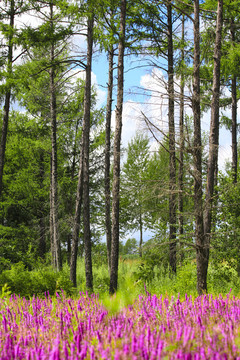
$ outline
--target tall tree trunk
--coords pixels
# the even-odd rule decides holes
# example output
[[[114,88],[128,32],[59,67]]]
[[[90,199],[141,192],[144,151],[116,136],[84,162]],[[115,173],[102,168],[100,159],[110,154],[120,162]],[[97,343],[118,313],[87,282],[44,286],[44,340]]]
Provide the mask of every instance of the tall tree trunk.
[[[8,129],[9,116],[10,106],[11,92],[11,88],[8,84],[5,96],[4,106],[3,113],[3,120],[1,136],[0,151],[0,199],[2,198],[3,178],[5,155],[7,137]],[[8,76],[11,76],[12,72],[13,52],[13,34],[15,11],[15,0],[11,0],[10,19],[10,30],[8,42],[8,53],[7,72]]]
[[[83,142],[83,139],[81,139],[80,150],[79,162],[78,177],[77,191],[76,196],[75,210],[73,224],[73,229],[71,239],[72,237],[72,243],[68,245],[71,246],[70,255],[70,279],[75,287],[77,286],[77,261],[78,247],[80,227],[81,209],[82,205],[83,187],[83,150],[82,146]],[[76,162],[76,143],[78,128],[78,123],[77,121],[76,129],[74,146],[73,161],[71,176],[72,180],[74,179]]]
[[[88,20],[88,30],[87,41],[88,45],[87,54],[86,77],[85,87],[84,104],[83,132],[83,214],[84,236],[85,265],[86,283],[86,288],[91,292],[93,289],[92,261],[91,248],[90,218],[90,212],[89,189],[89,147],[90,125],[91,96],[91,78],[92,58],[93,36],[93,29],[94,17],[92,13]]]
[[[52,154],[50,157],[50,190],[49,197],[50,205],[49,224],[49,232],[50,240],[51,258],[51,264],[55,269],[56,267],[55,251],[54,247],[53,230],[53,216],[52,211],[53,207],[52,202]]]
[[[170,227],[169,232],[169,259],[171,272],[176,273],[176,168],[175,145],[175,135],[174,112],[174,84],[173,53],[172,25],[172,7],[171,2],[168,2],[167,8],[168,18],[168,98],[169,96],[168,105],[168,110],[169,132],[169,223]]]
[[[111,140],[111,122],[112,102],[113,80],[113,67],[114,51],[112,45],[108,53],[109,59],[108,96],[107,94],[107,98],[106,116],[105,137],[105,178],[104,176],[105,182],[105,220],[106,236],[107,246],[108,268],[110,274],[111,264],[111,236],[112,238],[111,231],[111,206],[110,183],[110,162]]]
[[[51,211],[52,215],[52,223],[53,239],[55,258],[56,266],[56,270],[60,271],[62,266],[61,257],[61,253],[60,240],[58,230],[58,188],[57,165],[57,126],[56,103],[56,99],[55,76],[55,71],[53,63],[55,59],[55,52],[54,43],[51,46],[51,57],[50,80],[50,106],[51,128],[51,141],[52,145],[51,154],[51,199],[50,206],[52,207]],[[53,6],[51,2],[50,6],[50,10],[51,24],[53,28]]]
[[[184,155],[183,157],[184,151],[184,75],[185,74],[181,73],[180,88],[180,113],[179,126],[180,138],[179,161],[179,168],[178,179],[179,187],[178,204],[179,218],[178,216],[179,230],[179,236],[181,241],[183,234],[183,167]],[[185,29],[185,18],[183,14],[182,16],[182,41],[184,44],[185,33],[184,35]],[[182,262],[184,256],[181,244],[180,242],[180,256]],[[182,65],[184,62],[184,48],[182,48],[181,53],[181,57]]]
[[[126,0],[121,0],[120,30],[119,38],[118,55],[118,88],[117,95],[116,118],[115,130],[114,145],[113,179],[112,196],[112,235],[111,258],[110,286],[109,291],[111,295],[117,291],[118,277],[119,237],[119,205],[120,173],[120,148],[122,125],[123,92],[124,86],[124,59],[125,37],[126,6]]]
[[[236,75],[232,75],[231,89],[232,97],[232,168],[233,182],[237,184],[237,164],[238,160],[237,149],[237,82]],[[230,28],[231,34],[231,40],[234,47],[235,40],[234,19],[231,19],[231,24]]]
[[[210,134],[209,139],[209,152],[207,174],[206,199],[205,201],[204,224],[205,241],[206,267],[208,266],[209,253],[210,239],[211,235],[212,215],[212,209],[216,171],[218,160],[219,131],[219,107],[220,85],[220,75],[221,53],[222,28],[223,18],[223,0],[219,0],[218,3],[217,13],[216,32],[214,55],[213,85],[212,93],[211,112]]]
[[[75,211],[73,228],[72,241],[71,249],[70,266],[70,279],[75,287],[77,286],[76,274],[77,264],[78,243],[79,241],[80,222],[83,190],[83,152],[82,143],[81,145],[81,149],[79,162],[79,166],[78,181],[76,199]]]
[[[46,251],[46,247],[45,230],[45,225],[44,218],[42,215],[39,220],[40,235],[39,244],[39,256],[44,259],[45,257]]]
[[[199,8],[199,0],[194,0],[194,62],[193,85],[193,92],[192,103],[194,126],[194,147],[193,151],[194,165],[194,196],[195,218],[195,227],[196,249],[197,273],[197,289],[199,294],[201,294],[207,290],[207,266],[204,239],[203,214],[202,195],[202,149],[201,132],[200,109],[200,49]]]
[[[232,166],[233,182],[237,184],[237,177],[238,173],[237,168],[238,159],[237,148],[237,85],[236,76],[232,74],[232,82],[231,86],[232,94]]]
[[[58,190],[57,167],[57,141],[56,134],[57,130],[56,123],[56,99],[54,86],[54,70],[50,68],[50,101],[51,123],[51,131],[52,151],[52,155],[51,157],[52,161],[51,186],[51,203],[52,223],[53,239],[55,258],[55,264],[58,272],[61,268],[61,256],[60,241],[58,231]]]
[[[142,214],[142,210],[140,206],[140,213],[139,224],[140,234],[139,249],[139,256],[142,257],[142,253],[143,239],[143,227]]]
[[[77,236],[74,235],[75,229],[74,227],[77,225],[79,229],[80,221],[80,214],[82,202],[82,190],[81,190],[81,194],[80,209],[78,214],[78,208],[77,204],[79,203],[79,192],[77,187],[76,205],[75,208],[75,215],[77,212],[78,216],[76,221],[74,216],[73,226],[73,230],[74,231],[70,230],[67,236],[67,253],[68,263],[70,267],[70,280],[72,280],[71,270],[72,246],[72,238],[74,242],[76,238],[77,244],[77,248],[73,252],[73,259],[75,262],[75,267],[73,264],[73,268],[75,268],[75,271],[73,270],[73,274],[75,272],[76,273],[76,266],[77,258],[79,230],[76,235]],[[80,120],[78,119],[76,123],[74,141],[73,148],[71,172],[71,182],[75,181],[74,180],[76,168],[77,146],[79,146],[79,144],[77,144],[77,137],[79,125]],[[69,198],[68,203],[67,210],[71,218],[74,210],[74,199],[72,194],[69,194]],[[81,158],[82,160],[82,156],[80,156],[79,164],[81,164],[82,163]],[[82,189],[82,179],[81,181],[81,187]],[[76,286],[76,282],[75,284],[73,280],[74,286]],[[82,146],[82,142],[80,147],[81,148]],[[75,278],[75,283],[76,281],[76,276]],[[78,177],[81,178],[81,176]],[[82,164],[81,167],[82,169]]]
[[[39,227],[40,231],[39,246],[39,256],[42,258],[44,258],[46,253],[46,242],[45,229],[44,213],[43,204],[42,207],[40,210]],[[43,152],[44,151],[40,150],[39,165],[39,175],[40,189],[43,189],[44,185],[43,186],[44,180],[44,157]],[[44,203],[44,199],[42,196],[40,199],[40,203],[42,204]]]

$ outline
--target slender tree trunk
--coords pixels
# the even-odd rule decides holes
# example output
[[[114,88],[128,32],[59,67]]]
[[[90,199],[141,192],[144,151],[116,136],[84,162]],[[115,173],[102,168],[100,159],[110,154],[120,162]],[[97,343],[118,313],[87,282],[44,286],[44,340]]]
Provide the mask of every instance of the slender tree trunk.
[[[85,84],[84,105],[83,126],[83,130],[81,142],[81,148],[79,160],[79,164],[78,181],[76,199],[74,220],[71,251],[70,264],[70,279],[75,287],[77,286],[76,272],[77,268],[77,260],[79,237],[80,228],[81,208],[83,204],[84,242],[85,260],[86,288],[92,292],[93,288],[92,263],[91,252],[90,216],[89,191],[89,147],[90,125],[91,97],[91,78],[92,58],[93,36],[93,30],[94,16],[88,19],[88,47],[87,54],[86,77]]]
[[[194,196],[195,218],[195,227],[196,249],[197,273],[197,289],[199,294],[201,294],[205,291],[207,291],[207,266],[204,239],[203,214],[202,197],[202,149],[201,132],[200,109],[200,40],[199,17],[199,0],[194,0],[194,62],[193,85],[193,91],[192,104],[194,124],[194,147],[193,151],[194,165]]]
[[[56,266],[56,270],[60,271],[62,266],[61,257],[61,253],[60,240],[58,230],[58,188],[57,165],[57,125],[56,102],[55,75],[54,64],[50,69],[50,106],[51,128],[51,144],[52,142],[51,159],[52,163],[51,170],[51,201],[50,206],[52,206],[52,223],[53,239],[55,256]],[[54,44],[52,44],[51,49],[51,62],[53,63],[55,58],[55,54]],[[50,14],[52,20],[53,18],[53,6],[54,5],[50,4]]]
[[[53,239],[55,258],[57,272],[61,269],[61,253],[59,236],[58,231],[58,190],[57,167],[57,142],[56,133],[57,129],[56,124],[56,99],[54,86],[54,72],[52,68],[50,71],[50,101],[51,123],[51,130],[52,152],[52,157],[51,155],[52,162],[51,185],[52,189],[51,190],[51,196],[52,200],[51,202],[52,210],[51,208],[52,216],[52,223]]]
[[[207,174],[206,199],[205,202],[204,225],[205,240],[206,268],[208,265],[209,253],[210,239],[211,235],[212,215],[212,208],[214,191],[214,187],[216,175],[216,171],[218,160],[219,131],[219,107],[220,85],[220,74],[221,52],[222,27],[223,19],[223,0],[219,0],[218,3],[217,15],[216,32],[214,55],[213,85],[212,93],[211,112],[210,134],[209,139],[209,152]]]
[[[139,256],[142,257],[142,253],[143,237],[143,226],[142,215],[142,211],[140,207],[140,213],[139,224],[140,234],[139,249]]]
[[[110,288],[109,289],[110,294],[117,292],[118,276],[119,238],[119,205],[120,173],[120,148],[122,125],[123,92],[124,86],[124,59],[125,37],[126,6],[126,0],[121,0],[120,30],[119,42],[118,51],[118,90],[117,95],[116,118],[115,132],[114,145],[114,152],[113,175],[112,200],[112,235],[111,258]]]
[[[109,66],[108,89],[106,115],[105,138],[105,220],[106,236],[107,246],[108,268],[110,274],[111,264],[111,236],[112,238],[111,231],[111,206],[110,183],[110,162],[111,140],[111,122],[112,102],[113,80],[113,64],[114,54],[113,45],[108,53],[109,59]]]
[[[79,241],[80,222],[83,190],[83,153],[82,143],[81,145],[81,149],[79,163],[79,167],[78,180],[75,210],[74,221],[72,239],[71,253],[70,264],[70,279],[75,287],[77,286],[76,274],[77,264],[78,243]]]
[[[178,204],[179,218],[178,216],[179,228],[179,234],[180,240],[182,239],[183,235],[183,177],[184,145],[184,76],[182,72],[181,76],[180,85],[180,110],[179,129],[180,135],[179,164],[179,168],[178,179],[179,187]],[[182,16],[182,42],[184,42],[184,38],[185,26],[184,27],[185,19],[183,14]],[[181,261],[183,260],[184,256],[182,247],[180,242],[180,255]],[[181,60],[183,64],[184,62],[184,50],[182,47],[181,54]]]
[[[40,235],[39,244],[39,256],[44,259],[45,257],[46,251],[46,247],[45,230],[45,225],[44,218],[42,215],[39,220]]]
[[[85,265],[86,283],[86,287],[90,292],[93,291],[92,259],[91,250],[91,244],[90,221],[90,212],[89,189],[89,147],[90,125],[91,96],[91,76],[92,58],[93,36],[93,29],[94,17],[92,13],[88,20],[88,34],[87,38],[88,46],[87,55],[86,78],[85,86],[84,105],[83,133],[83,214],[84,236]]]
[[[46,238],[45,233],[46,233],[44,217],[44,211],[43,206],[40,210],[39,226],[40,230],[39,247],[39,256],[42,258],[44,258],[46,253]],[[39,171],[40,189],[43,189],[44,175],[44,160],[43,151],[40,151],[39,165],[40,165]],[[44,199],[45,198],[41,197],[40,202],[42,204],[44,203]]]
[[[237,168],[238,159],[237,148],[237,85],[236,76],[232,75],[232,82],[231,86],[232,90],[232,164],[233,182],[237,184],[237,177],[238,173]]]
[[[232,75],[231,91],[232,95],[232,167],[233,183],[237,183],[237,164],[238,160],[237,149],[237,82],[236,75]],[[234,21],[232,18],[231,20],[231,25],[230,29],[231,33],[231,40],[234,47],[235,39]]]
[[[1,136],[0,151],[0,199],[2,198],[3,178],[5,155],[7,137],[8,129],[9,115],[10,107],[11,91],[11,87],[8,85],[6,90],[4,106],[3,113],[3,120]],[[12,72],[13,52],[13,33],[14,32],[10,31],[8,42],[8,53],[7,72],[8,76],[11,76]],[[15,7],[15,1],[11,0],[10,26],[10,28],[12,31],[14,27]]]
[[[75,216],[77,212],[77,220],[74,216],[73,227],[73,232],[71,229],[67,237],[67,247],[68,263],[70,267],[70,281],[71,279],[76,287],[76,275],[74,281],[74,276],[71,272],[76,273],[77,254],[78,246],[79,230],[76,234],[75,231],[76,231],[75,226],[79,229],[80,223],[80,215],[82,203],[82,190],[81,191],[80,203],[79,200],[79,191],[77,186],[77,191],[75,209]],[[79,126],[79,118],[76,123],[74,140],[73,151],[72,157],[73,157],[71,169],[71,181],[73,182],[74,180],[76,168],[77,146],[77,137]],[[71,218],[74,210],[74,199],[72,194],[70,194],[68,203],[67,210]],[[77,242],[74,246],[74,250],[72,255],[72,238],[74,243]],[[82,169],[82,156],[80,156],[79,163]],[[80,188],[82,189],[82,180],[81,175],[77,179],[81,179],[81,183]],[[71,261],[73,261],[76,263],[71,265]],[[79,213],[78,208],[80,204]],[[82,149],[82,143],[80,147]],[[73,255],[73,260],[72,258]]]
[[[53,229],[53,216],[52,211],[53,207],[52,202],[52,154],[50,157],[50,191],[49,195],[50,205],[49,224],[50,243],[51,255],[51,263],[54,268],[56,268],[55,250],[54,246]]]
[[[169,232],[169,252],[170,266],[171,272],[176,273],[176,168],[175,145],[175,135],[174,112],[174,84],[173,53],[172,25],[172,9],[171,2],[168,2],[167,8],[168,16],[168,98],[169,96],[168,105],[168,110],[169,132],[169,223],[170,227]]]

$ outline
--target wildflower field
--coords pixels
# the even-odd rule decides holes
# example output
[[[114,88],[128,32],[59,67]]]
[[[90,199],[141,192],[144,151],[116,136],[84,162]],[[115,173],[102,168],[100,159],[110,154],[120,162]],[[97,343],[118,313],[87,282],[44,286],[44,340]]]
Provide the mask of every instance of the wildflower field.
[[[30,359],[34,360],[47,359],[53,360],[64,359],[150,359],[240,359],[240,299],[230,295],[214,297],[207,295],[193,299],[186,295],[184,300],[147,294],[139,296],[133,303],[114,313],[109,313],[97,296],[80,293],[78,298],[74,299],[68,298],[63,293],[53,298],[47,295],[44,299],[34,297],[29,300],[13,295],[8,298],[0,299],[0,360],[19,359]]]

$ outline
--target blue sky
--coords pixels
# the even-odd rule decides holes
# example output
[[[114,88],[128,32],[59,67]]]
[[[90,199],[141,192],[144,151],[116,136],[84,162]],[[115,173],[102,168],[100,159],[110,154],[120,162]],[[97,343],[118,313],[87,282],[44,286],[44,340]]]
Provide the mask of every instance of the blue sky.
[[[123,122],[122,139],[122,145],[126,148],[127,144],[137,131],[141,131],[145,128],[143,121],[140,120],[141,115],[141,111],[148,113],[156,119],[157,122],[162,116],[162,124],[166,122],[167,124],[167,101],[165,100],[161,101],[155,97],[151,98],[134,94],[139,86],[145,86],[148,90],[153,89],[155,96],[158,91],[161,95],[165,90],[163,84],[162,84],[151,75],[156,71],[148,67],[136,67],[142,63],[137,57],[131,56],[133,57],[126,56],[125,61],[125,73],[124,78],[125,80]],[[92,70],[94,74],[95,82],[98,86],[100,93],[101,105],[105,105],[107,93],[108,67],[108,61],[105,54],[102,54],[95,57]],[[231,132],[221,127],[220,132],[219,161],[219,166],[222,171],[224,168],[225,161],[231,159]],[[209,132],[210,122],[210,111],[202,115],[202,128],[205,132]],[[115,102],[113,102],[113,130],[114,128],[114,114]],[[224,112],[226,115],[230,116],[230,109]],[[190,108],[187,111],[189,115],[191,112]],[[116,100],[116,90],[114,96],[114,100]],[[140,103],[143,102],[148,103],[144,105]],[[117,58],[115,60],[117,63]]]
[[[125,147],[137,130],[142,130],[144,125],[140,118],[141,111],[145,112],[145,110],[150,117],[155,117],[159,124],[164,125],[165,120],[167,123],[166,103],[153,97],[151,98],[145,98],[142,96],[138,96],[133,94],[137,87],[141,85],[146,86],[150,91],[151,87],[155,91],[159,91],[159,95],[165,91],[161,83],[158,85],[154,79],[150,76],[151,70],[149,67],[145,67],[135,68],[139,64],[140,66],[140,57],[126,56],[125,61],[125,86],[124,101],[122,142]],[[93,82],[97,85],[99,96],[99,105],[101,106],[106,103],[108,71],[108,61],[105,54],[101,54],[97,53],[94,57],[92,73],[93,71]],[[230,132],[223,128],[220,131],[220,137],[219,160],[221,168],[223,169],[225,159],[231,157],[231,136]],[[16,25],[21,27],[27,24],[28,25],[38,26],[42,21],[31,14],[32,15],[24,15],[20,18],[16,20]],[[72,51],[74,54],[74,47],[77,46],[82,53],[86,47],[86,37],[80,35],[78,36],[74,36],[72,43]],[[208,112],[202,116],[202,127],[205,131],[209,131],[210,112]],[[230,117],[230,109],[224,113]],[[113,129],[114,127],[114,110],[113,112]],[[140,104],[143,100],[146,104]],[[115,103],[113,103],[113,111],[115,107]],[[157,119],[162,118],[160,122]],[[117,63],[117,58],[115,60]]]

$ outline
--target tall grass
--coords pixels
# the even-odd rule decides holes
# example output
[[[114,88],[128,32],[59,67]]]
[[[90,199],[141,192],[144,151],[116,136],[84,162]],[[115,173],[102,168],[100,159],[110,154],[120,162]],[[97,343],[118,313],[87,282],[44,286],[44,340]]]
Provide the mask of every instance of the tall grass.
[[[118,294],[132,294],[136,297],[138,294],[148,292],[155,295],[165,294],[184,297],[186,293],[194,297],[198,296],[196,288],[197,282],[196,261],[189,261],[178,267],[176,275],[171,275],[169,269],[162,266],[155,266],[149,269],[141,266],[142,262],[140,259],[120,259],[119,265]],[[208,292],[217,295],[220,293],[224,295],[230,292],[230,288],[234,295],[240,295],[240,279],[235,269],[226,262],[222,262],[218,264],[214,264],[210,262],[208,272]],[[109,278],[108,270],[106,264],[94,267],[93,271],[94,277],[94,291],[100,294],[100,297],[108,294]],[[84,276],[84,268],[83,259],[78,262],[78,276],[82,279],[82,283],[78,283],[78,290],[83,290],[81,285],[85,284]]]
[[[120,259],[119,266],[118,291],[114,299],[110,298],[112,303],[116,308],[131,303],[140,294],[147,292],[158,295],[162,294],[166,295],[184,297],[186,293],[195,297],[197,296],[196,285],[197,281],[196,270],[196,264],[193,260],[187,262],[177,269],[177,274],[174,276],[170,274],[169,270],[163,266],[151,266],[144,264],[142,260],[137,259]],[[50,266],[38,266],[34,271],[27,271],[22,263],[14,264],[10,270],[4,270],[0,275],[0,289],[5,286],[12,293],[30,298],[34,294],[40,296],[44,296],[45,292],[49,292],[52,296],[57,291],[64,290],[69,296],[78,296],[79,292],[86,292],[84,259],[79,259],[77,266],[77,289],[74,289],[69,279],[69,266],[65,264],[61,273],[56,273]],[[231,288],[234,295],[240,295],[240,280],[236,270],[225,261],[217,265],[210,263],[208,274],[208,292],[214,295],[229,293]],[[101,263],[98,262],[93,265],[94,292],[98,294],[107,304],[109,296],[109,275],[107,266],[107,262]]]

